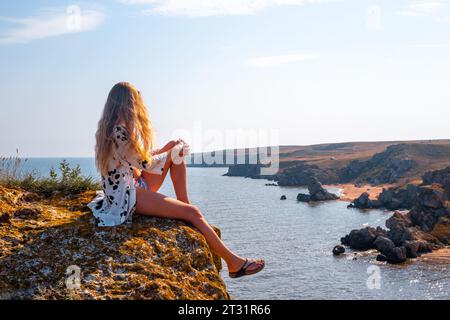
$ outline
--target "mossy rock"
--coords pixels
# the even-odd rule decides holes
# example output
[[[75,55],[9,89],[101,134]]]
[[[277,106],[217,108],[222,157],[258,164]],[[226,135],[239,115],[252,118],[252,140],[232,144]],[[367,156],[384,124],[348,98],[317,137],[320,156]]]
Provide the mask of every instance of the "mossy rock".
[[[7,223],[0,223],[0,298],[27,299],[229,299],[225,285],[219,274],[221,260],[211,252],[203,236],[198,230],[180,221],[148,217],[136,216],[132,224],[108,228],[96,227],[91,213],[81,210],[91,198],[92,193],[71,197],[57,197],[29,202],[30,197],[25,201],[20,201],[20,191],[1,188],[0,193],[0,208],[5,209],[2,214],[8,214]]]

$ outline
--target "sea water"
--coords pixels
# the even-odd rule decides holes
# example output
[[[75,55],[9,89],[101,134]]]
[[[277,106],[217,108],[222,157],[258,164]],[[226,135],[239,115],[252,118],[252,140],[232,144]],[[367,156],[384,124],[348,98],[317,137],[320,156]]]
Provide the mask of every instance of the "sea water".
[[[348,203],[339,201],[316,204],[297,203],[296,197],[299,192],[307,192],[302,188],[264,186],[267,181],[223,176],[227,168],[188,168],[188,187],[191,201],[200,208],[210,223],[221,229],[223,239],[230,248],[245,257],[265,258],[267,267],[259,274],[238,279],[230,279],[225,266],[221,274],[232,297],[239,299],[450,299],[450,272],[449,263],[411,260],[401,265],[391,265],[375,261],[375,254],[355,254],[348,250],[344,256],[334,257],[331,250],[349,230],[369,226],[383,226],[392,213],[378,210],[364,211],[347,208]],[[62,159],[50,158],[28,159],[23,168],[47,175],[51,167],[57,168]],[[97,176],[93,158],[68,158],[68,162],[72,165],[80,164],[83,174]],[[159,192],[171,196],[175,196],[169,177]],[[286,195],[287,200],[280,201],[281,195]]]

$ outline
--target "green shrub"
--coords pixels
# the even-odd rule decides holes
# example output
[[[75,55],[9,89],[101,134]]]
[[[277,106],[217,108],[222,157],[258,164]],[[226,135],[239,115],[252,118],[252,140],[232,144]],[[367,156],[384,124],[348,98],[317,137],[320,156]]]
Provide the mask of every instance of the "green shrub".
[[[100,184],[95,178],[83,176],[79,165],[73,168],[71,168],[68,162],[64,159],[59,165],[59,173],[53,167],[49,173],[49,177],[43,177],[35,172],[23,172],[22,167],[22,163],[28,161],[22,159],[17,155],[14,157],[4,158],[0,158],[0,185],[11,188],[20,188],[27,191],[42,194],[48,197],[56,193],[67,195],[72,195],[81,193],[90,190],[98,190],[102,188]]]

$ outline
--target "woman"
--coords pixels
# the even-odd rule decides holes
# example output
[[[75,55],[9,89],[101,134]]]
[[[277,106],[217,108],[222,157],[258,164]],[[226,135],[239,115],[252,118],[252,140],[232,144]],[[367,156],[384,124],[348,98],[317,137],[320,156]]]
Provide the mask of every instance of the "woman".
[[[103,190],[89,205],[93,212],[98,226],[115,226],[124,223],[131,223],[133,213],[149,216],[183,220],[193,225],[203,234],[212,250],[226,261],[230,277],[235,278],[254,274],[261,271],[265,264],[263,260],[247,259],[241,257],[233,252],[226,246],[207,222],[198,208],[190,203],[187,190],[186,167],[182,157],[187,154],[188,146],[183,140],[171,141],[160,150],[153,150],[153,132],[149,119],[148,112],[139,91],[129,83],[123,82],[115,85],[110,92],[101,117],[96,135],[96,164],[102,176]],[[175,188],[176,199],[157,193],[168,172]],[[136,177],[136,171],[142,172]]]

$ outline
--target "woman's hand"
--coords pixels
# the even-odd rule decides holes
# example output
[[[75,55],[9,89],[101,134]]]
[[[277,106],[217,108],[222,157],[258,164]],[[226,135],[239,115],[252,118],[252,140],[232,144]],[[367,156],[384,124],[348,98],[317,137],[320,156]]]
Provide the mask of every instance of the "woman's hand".
[[[174,142],[174,147],[181,144],[181,145],[185,145],[189,146],[188,145],[182,138],[180,138],[176,140],[172,140],[173,144]]]
[[[173,148],[177,150],[177,151],[179,150],[178,156],[182,157],[185,156],[189,155],[190,151],[190,147],[183,139],[179,138],[178,140],[173,140],[174,146]]]
[[[166,152],[171,150],[175,148],[180,148],[180,156],[187,155],[189,152],[189,144],[187,144],[184,140],[180,138],[181,139],[173,140],[169,141],[163,148],[156,150],[152,151],[154,155]]]
[[[155,155],[163,153],[168,151],[174,148],[177,144],[177,141],[179,140],[172,140],[170,141],[160,149],[157,149],[153,150],[153,155]]]
[[[180,156],[186,156],[190,154],[190,148],[189,144],[184,141],[183,139],[179,139],[178,141],[182,146],[180,153]]]

